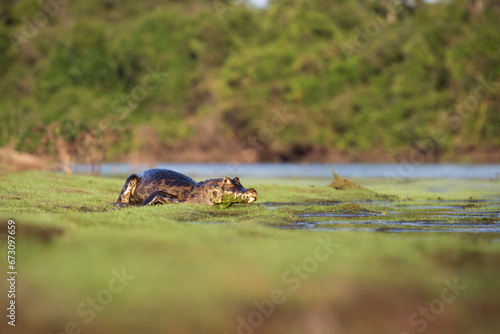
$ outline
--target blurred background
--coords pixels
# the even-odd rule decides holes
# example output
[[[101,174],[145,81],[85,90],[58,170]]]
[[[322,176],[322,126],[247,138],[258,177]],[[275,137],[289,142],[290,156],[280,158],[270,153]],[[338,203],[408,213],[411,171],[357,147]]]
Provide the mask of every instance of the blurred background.
[[[0,5],[0,144],[3,162],[16,160],[27,165],[42,166],[56,162],[66,166],[77,163],[100,165],[104,162],[398,162],[412,159],[416,162],[500,162],[500,4],[494,0],[405,1],[329,0],[220,1],[206,0],[97,0],[77,1],[55,0],[4,0]]]

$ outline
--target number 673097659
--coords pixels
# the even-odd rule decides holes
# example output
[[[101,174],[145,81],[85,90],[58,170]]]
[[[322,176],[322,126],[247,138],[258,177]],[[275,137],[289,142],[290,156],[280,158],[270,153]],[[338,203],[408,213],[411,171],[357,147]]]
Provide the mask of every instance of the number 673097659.
[[[15,232],[15,223],[13,220],[9,220],[8,223],[8,255],[15,255],[15,236],[14,238]],[[13,259],[14,260],[9,260],[9,265],[10,263],[10,261],[14,261],[15,264],[15,260]]]

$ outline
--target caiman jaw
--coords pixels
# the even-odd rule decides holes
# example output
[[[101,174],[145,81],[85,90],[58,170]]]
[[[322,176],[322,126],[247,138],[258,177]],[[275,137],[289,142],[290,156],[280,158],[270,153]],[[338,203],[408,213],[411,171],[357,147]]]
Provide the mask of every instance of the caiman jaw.
[[[252,203],[256,201],[257,197],[257,193],[255,189],[251,188],[245,194],[245,198],[247,198],[248,202],[246,203]]]
[[[242,193],[237,194],[233,193],[225,194],[227,195],[217,196],[212,201],[212,203],[216,204],[220,204],[243,203],[252,203],[256,201],[257,197],[257,193],[255,189],[251,188]]]

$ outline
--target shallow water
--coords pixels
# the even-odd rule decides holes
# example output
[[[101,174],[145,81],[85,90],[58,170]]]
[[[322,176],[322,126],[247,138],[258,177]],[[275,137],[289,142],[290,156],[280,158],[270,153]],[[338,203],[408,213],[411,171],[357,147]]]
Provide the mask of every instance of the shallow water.
[[[424,201],[413,204],[396,204],[389,202],[380,202],[360,203],[361,206],[372,212],[349,213],[327,212],[309,212],[305,211],[296,215],[298,222],[279,228],[318,231],[366,231],[392,233],[399,232],[427,232],[460,233],[500,233],[500,201],[496,200],[489,201]],[[265,204],[270,210],[291,204],[267,203]]]
[[[384,201],[370,202],[357,202],[364,208],[375,213],[340,214],[336,212],[310,212],[304,211],[296,216],[297,223],[283,227],[296,229],[320,231],[368,231],[392,233],[397,232],[440,232],[479,233],[500,233],[500,193],[497,189],[499,182],[490,182],[500,177],[500,164],[479,165],[451,164],[331,164],[336,173],[345,177],[354,178],[364,186],[375,191],[384,193],[396,190],[401,193],[417,194],[421,198],[433,198],[438,200],[399,202]],[[101,175],[126,175],[140,172],[153,167],[170,169],[186,174],[197,180],[226,176],[245,178],[245,184],[251,184],[254,180],[260,184],[272,184],[306,186],[323,186],[332,182],[332,173],[326,164],[294,163],[222,164],[162,163],[154,165],[113,163],[102,165]],[[464,198],[470,198],[478,189],[481,194],[478,198],[488,198],[484,200],[444,201],[439,196],[447,199],[447,194],[464,194]],[[307,205],[300,203],[262,203],[270,210],[290,205],[305,211]],[[75,172],[88,172],[90,167],[80,165],[73,168]],[[324,203],[319,205],[336,205],[336,202]],[[447,179],[441,182],[437,179]]]
[[[149,168],[168,168],[186,174],[192,177],[209,178],[226,176],[235,177],[233,176],[259,178],[331,178],[332,174],[327,165],[323,163],[267,163],[245,164],[220,163],[216,164],[176,163],[142,164],[107,163],[102,165],[101,174],[106,175],[119,175],[135,173],[139,173]],[[353,164],[329,164],[338,174],[345,177],[358,178],[430,178],[461,179],[498,179],[500,175],[500,164],[410,164],[406,163],[392,164],[355,163]],[[72,170],[77,173],[91,172],[91,167],[84,165],[75,165]],[[434,189],[438,192],[443,189]]]

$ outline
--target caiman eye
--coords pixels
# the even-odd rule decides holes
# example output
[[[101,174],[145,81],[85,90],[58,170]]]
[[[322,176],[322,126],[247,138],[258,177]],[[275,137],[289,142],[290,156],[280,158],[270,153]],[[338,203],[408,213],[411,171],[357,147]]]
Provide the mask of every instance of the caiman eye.
[[[240,184],[240,179],[237,177],[236,176],[233,180],[236,184]]]

